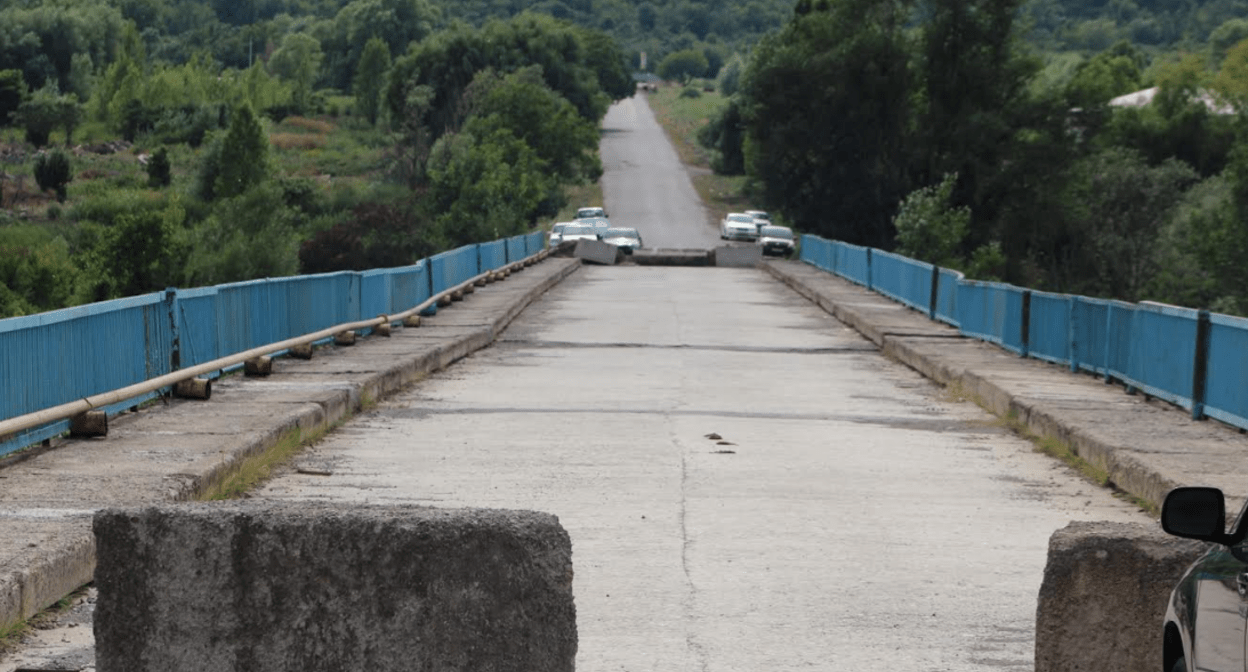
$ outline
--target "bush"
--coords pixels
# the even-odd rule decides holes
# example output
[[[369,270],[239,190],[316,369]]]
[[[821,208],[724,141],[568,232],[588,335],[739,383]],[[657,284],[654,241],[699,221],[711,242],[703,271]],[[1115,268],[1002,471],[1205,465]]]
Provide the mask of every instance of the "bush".
[[[679,95],[682,98],[697,98],[701,97],[702,93],[698,88],[691,86],[683,88]]]
[[[64,202],[67,195],[67,186],[72,178],[69,158],[62,150],[58,149],[50,153],[42,153],[36,160],[34,168],[34,176],[39,187],[43,191],[55,190],[58,202]]]
[[[172,180],[171,167],[171,163],[168,157],[168,150],[163,147],[152,154],[147,164],[146,169],[149,179],[149,186],[156,188],[164,187],[170,185]]]

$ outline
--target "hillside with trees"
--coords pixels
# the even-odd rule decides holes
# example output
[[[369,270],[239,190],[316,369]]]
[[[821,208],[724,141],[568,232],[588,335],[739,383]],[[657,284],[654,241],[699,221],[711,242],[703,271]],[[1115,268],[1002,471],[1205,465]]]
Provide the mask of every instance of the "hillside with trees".
[[[805,232],[900,252],[968,272],[973,277],[1005,280],[1033,288],[1131,300],[1153,300],[1248,315],[1248,285],[1241,270],[1248,261],[1248,152],[1240,116],[1248,98],[1248,42],[1203,43],[1195,27],[1175,43],[1144,45],[1119,40],[1098,51],[1046,51],[1028,17],[1043,6],[1012,0],[800,0],[784,28],[763,38],[740,67],[726,67],[717,81],[724,105],[701,133],[717,172],[745,175],[745,193]],[[1156,86],[1150,105],[1110,106],[1112,98]],[[1170,13],[1171,23],[1215,15],[1225,7],[1209,2],[1202,13]],[[1077,17],[1061,24],[1064,30],[1080,25]],[[1129,27],[1104,13],[1097,19]],[[1161,10],[1158,3],[1130,16]]]
[[[1248,164],[1239,115],[1248,99],[1248,0],[1094,0],[549,0],[528,4],[505,0],[0,0],[0,317],[149,291],[275,275],[403,264],[445,247],[516,233],[554,217],[567,205],[569,190],[592,188],[600,175],[596,127],[610,102],[633,94],[633,74],[640,68],[722,98],[722,107],[701,132],[718,172],[741,176],[742,196],[764,205],[804,231],[892,249],[1036,288],[1248,312],[1248,287],[1238,271],[1245,264]],[[1151,105],[1110,107],[1112,97],[1157,86]]]
[[[158,290],[304,273],[405,265],[445,248],[522,233],[569,206],[568,192],[595,183],[603,171],[597,157],[598,124],[610,103],[635,90],[624,55],[604,33],[536,13],[439,29],[439,11],[417,0],[353,0],[328,15],[348,19],[318,40],[315,20],[255,46],[255,60],[226,64],[209,52],[193,51],[184,59],[168,58],[171,43],[151,25],[170,27],[173,14],[151,11],[147,28],[134,21],[134,7],[86,1],[48,6],[11,3],[1,10],[0,120],[0,318]],[[27,21],[24,34],[6,17]]]

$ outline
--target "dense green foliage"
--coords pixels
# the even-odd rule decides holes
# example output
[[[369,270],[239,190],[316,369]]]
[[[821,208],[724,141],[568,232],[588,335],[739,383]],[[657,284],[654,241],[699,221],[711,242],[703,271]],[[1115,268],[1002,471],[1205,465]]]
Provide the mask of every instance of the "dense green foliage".
[[[737,75],[726,68],[720,79],[732,96],[700,134],[717,172],[746,174],[747,195],[802,230],[855,243],[892,249],[972,273],[1041,288],[1133,300],[1149,299],[1244,313],[1248,308],[1248,287],[1241,270],[1248,261],[1248,161],[1241,115],[1248,98],[1248,23],[1228,15],[1195,43],[1192,38],[1122,41],[1134,29],[1118,31],[1094,53],[1046,53],[1040,48],[1060,43],[1059,34],[1019,19],[1040,11],[1115,24],[1117,18],[1163,11],[1167,22],[1206,19],[1227,7],[1210,4],[1203,15],[1157,4],[1129,10],[1012,0],[799,0],[788,23],[759,42]],[[1155,86],[1153,102],[1133,107],[1110,106],[1111,98]],[[1177,42],[1196,48],[1191,52],[1164,53],[1158,47]]]
[[[1248,260],[1248,161],[1241,115],[1248,105],[1248,0],[1119,2],[1058,0],[471,0],[0,0],[0,123],[7,163],[0,167],[0,316],[183,284],[403,263],[450,245],[519,232],[564,206],[564,188],[600,178],[597,125],[611,102],[633,94],[633,70],[645,69],[682,82],[690,97],[716,86],[729,100],[700,134],[717,172],[745,175],[746,195],[805,231],[916,254],[975,273],[1048,289],[1248,311],[1248,283],[1239,271]],[[77,149],[64,182],[46,181],[65,207],[27,186],[40,146],[109,143],[119,137],[133,144],[124,151]],[[1112,97],[1158,86],[1151,105],[1110,107]],[[143,169],[136,158],[157,149]]]
[[[565,205],[564,186],[596,182],[603,170],[597,155],[598,123],[612,101],[634,92],[625,57],[605,34],[543,15],[526,14],[476,27],[461,23],[435,33],[440,11],[421,0],[366,0],[293,6],[285,3],[172,3],[201,20],[187,24],[160,2],[108,4],[68,0],[53,11],[27,9],[23,3],[0,3],[0,17],[19,17],[30,30],[17,42],[46,51],[48,66],[31,67],[27,57],[0,71],[0,105],[7,123],[0,180],[1,317],[164,289],[310,272],[403,265],[450,246],[522,233]],[[248,37],[252,58],[221,58],[218,50],[188,47],[203,37],[203,25]],[[71,26],[85,34],[63,54],[42,29]],[[77,133],[93,144],[76,148],[73,167],[65,150],[36,154],[36,146],[72,144]],[[96,35],[90,24],[64,18],[80,9],[116,30]],[[21,180],[6,174],[10,163],[23,167]],[[46,188],[68,205],[51,202]],[[25,185],[34,175],[40,190]]]

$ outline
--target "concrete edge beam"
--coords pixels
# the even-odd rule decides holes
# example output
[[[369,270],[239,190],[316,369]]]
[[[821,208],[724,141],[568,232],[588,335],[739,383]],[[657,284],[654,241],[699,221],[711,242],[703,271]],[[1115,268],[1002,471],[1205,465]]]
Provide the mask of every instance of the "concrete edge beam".
[[[359,410],[365,394],[377,399],[402,389],[425,375],[438,371],[473,352],[491,344],[513,319],[541,295],[580,268],[580,259],[559,258],[547,260],[552,271],[504,309],[489,325],[460,337],[454,343],[432,346],[425,352],[389,369],[372,374],[358,384],[318,403],[306,404],[274,425],[272,430],[218,462],[205,472],[195,474],[183,473],[170,475],[171,498],[175,500],[191,500],[224,477],[237,462],[249,456],[262,453],[278,443],[287,433],[295,429],[308,433],[321,430]],[[0,627],[6,627],[28,619],[90,581],[95,564],[94,543],[84,529],[83,535],[89,545],[86,549],[75,545],[40,553],[39,561],[8,575],[0,575]],[[314,349],[308,346],[290,349],[291,356],[311,359]]]

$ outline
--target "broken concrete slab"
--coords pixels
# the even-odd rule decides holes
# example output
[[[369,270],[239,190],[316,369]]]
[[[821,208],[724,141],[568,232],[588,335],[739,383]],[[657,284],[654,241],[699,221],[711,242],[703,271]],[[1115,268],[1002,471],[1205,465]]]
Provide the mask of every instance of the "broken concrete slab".
[[[571,541],[555,516],[539,512],[315,503],[230,502],[110,509],[96,513],[93,525],[97,550],[96,664],[99,672],[223,672],[236,670],[371,671],[430,670],[574,670],[577,636],[572,589]]]
[[[595,240],[584,239],[576,241],[574,256],[585,262],[607,265],[615,265],[624,254],[618,247]]]

